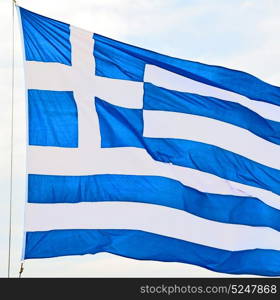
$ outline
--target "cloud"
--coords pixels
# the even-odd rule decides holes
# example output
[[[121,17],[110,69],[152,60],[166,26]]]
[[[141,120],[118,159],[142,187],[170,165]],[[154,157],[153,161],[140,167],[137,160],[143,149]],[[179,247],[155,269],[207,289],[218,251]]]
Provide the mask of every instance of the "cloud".
[[[35,261],[33,260],[27,260],[25,263],[25,270],[23,274],[24,277],[38,277],[42,276],[47,277],[60,277],[75,277],[82,273],[84,277],[166,277],[221,277],[221,273],[212,272],[197,266],[192,266],[180,263],[146,261],[142,261],[115,256],[107,253],[99,253],[94,255],[76,256],[64,257],[47,259]],[[240,275],[226,275],[225,273],[224,277],[247,277]],[[39,270],[44,270],[43,275]]]

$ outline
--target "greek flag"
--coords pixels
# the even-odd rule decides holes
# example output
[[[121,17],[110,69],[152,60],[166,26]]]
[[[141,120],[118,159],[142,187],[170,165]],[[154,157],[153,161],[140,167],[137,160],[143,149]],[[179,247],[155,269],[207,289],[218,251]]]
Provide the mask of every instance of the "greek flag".
[[[28,117],[27,171],[28,181],[28,193],[25,215],[25,237],[24,258],[28,259],[107,252],[135,259],[179,262],[197,265],[219,272],[238,274],[280,275],[280,89],[244,72],[171,57],[140,48],[39,15],[19,7],[24,43]]]

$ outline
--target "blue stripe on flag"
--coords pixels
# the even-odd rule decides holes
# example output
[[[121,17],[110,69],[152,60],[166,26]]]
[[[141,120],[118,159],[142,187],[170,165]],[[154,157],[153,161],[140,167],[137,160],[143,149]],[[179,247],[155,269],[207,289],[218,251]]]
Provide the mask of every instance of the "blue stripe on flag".
[[[110,201],[119,201],[138,202],[161,205],[186,211],[201,217],[221,222],[236,224],[241,224],[255,226],[265,226],[273,228],[280,231],[280,211],[267,205],[261,201],[255,198],[205,193],[196,190],[186,186],[175,180],[159,176],[121,175],[115,175],[111,174],[103,175],[77,176],[68,176],[40,175],[30,174],[28,178],[28,203],[70,203],[87,202]]]
[[[267,276],[280,276],[280,251],[272,250],[256,249],[240,251],[228,251],[201,245],[168,237],[146,232],[134,230],[115,230],[111,229],[89,230],[58,230],[42,232],[27,232],[26,239],[25,259],[53,257],[59,256],[93,254],[101,252],[106,252],[140,260],[152,260],[174,262],[182,262],[201,266],[214,271],[233,274],[251,274]]]
[[[70,31],[70,26],[62,22],[48,18],[44,16],[34,13],[23,8],[19,7],[21,17],[24,41],[26,60],[29,61],[50,62],[54,62],[71,65],[71,54]]]
[[[248,185],[257,187],[268,190],[280,195],[280,170],[268,167],[242,156],[227,150],[209,144],[187,140],[176,139],[144,138],[145,148],[154,159],[162,162],[171,163],[175,165],[196,169],[205,172],[210,173],[229,180],[234,181]]]
[[[176,58],[164,55],[151,51],[124,43],[94,33],[93,37],[95,41],[94,55],[97,67],[96,72],[97,75],[118,79],[126,79],[139,81],[143,81],[143,71],[145,64],[151,64],[189,78],[206,84],[241,94],[251,99],[258,100],[278,105],[280,105],[280,88],[269,84],[247,73],[217,66],[213,66],[191,61]]]
[[[185,93],[158,87],[149,83],[144,83],[144,109],[151,110],[169,111],[204,116],[222,121],[244,128],[261,137],[276,144],[280,144],[280,122],[265,119],[256,113],[241,105],[233,102],[220,100],[216,98],[202,96],[190,93]]]
[[[187,140],[167,138],[149,138],[143,137],[140,133],[143,121],[140,115],[141,110],[125,108],[110,104],[107,102],[99,99],[96,104],[99,119],[102,142],[102,147],[127,147],[132,146],[144,148],[155,160],[195,169],[216,175],[223,178],[245,184],[265,189],[280,195],[280,170],[269,167],[232,152],[213,145]]]
[[[58,91],[36,90],[28,90],[28,103],[29,125],[29,145],[65,147],[78,147],[78,116],[76,103],[74,99],[73,92],[67,91]]]

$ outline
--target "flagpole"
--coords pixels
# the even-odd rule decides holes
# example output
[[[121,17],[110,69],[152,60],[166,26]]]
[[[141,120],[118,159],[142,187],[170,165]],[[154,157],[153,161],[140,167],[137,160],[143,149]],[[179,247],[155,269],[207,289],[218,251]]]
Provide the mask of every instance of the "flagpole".
[[[15,61],[14,52],[14,16],[16,1],[12,0],[12,74],[11,79],[12,79],[11,100],[11,133],[10,144],[11,148],[10,161],[10,190],[9,211],[9,240],[8,261],[8,278],[10,278],[11,264],[11,244],[12,222],[12,209],[13,187],[13,152],[14,130],[14,59]]]

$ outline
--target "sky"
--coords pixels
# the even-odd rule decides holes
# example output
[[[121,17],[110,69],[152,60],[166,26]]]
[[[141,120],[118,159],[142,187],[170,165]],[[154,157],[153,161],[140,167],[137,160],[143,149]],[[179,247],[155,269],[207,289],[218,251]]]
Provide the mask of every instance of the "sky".
[[[280,23],[280,0],[123,0],[47,0],[17,0],[18,5],[49,17],[131,44],[165,54],[190,60],[227,67],[248,72],[269,83],[280,86],[280,45],[279,41]],[[233,275],[217,273],[195,266],[179,263],[139,261],[104,253],[93,255],[75,256],[25,261],[24,277],[234,277]],[[0,18],[1,22],[0,33],[1,44],[0,51],[0,97],[1,104],[0,117],[0,277],[7,277],[9,219],[11,146],[12,34],[12,0],[0,0]],[[24,207],[26,196],[25,163],[26,132],[25,101],[22,48],[17,17],[16,13],[15,18],[15,38],[14,123],[12,220],[11,275],[17,277],[20,264],[22,248]]]

